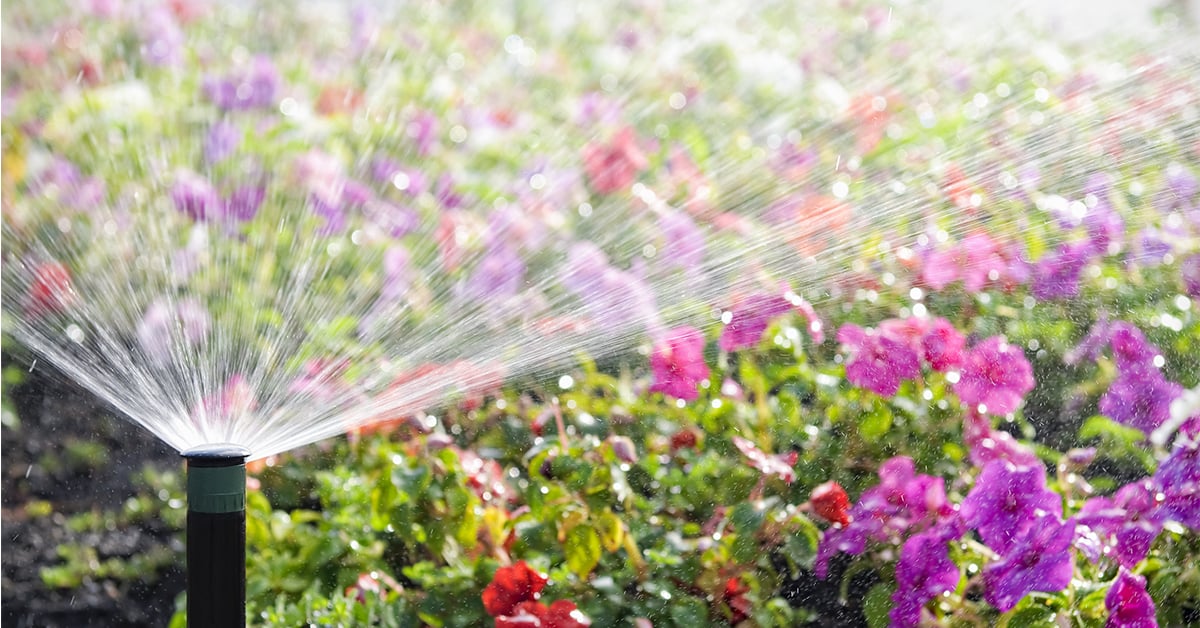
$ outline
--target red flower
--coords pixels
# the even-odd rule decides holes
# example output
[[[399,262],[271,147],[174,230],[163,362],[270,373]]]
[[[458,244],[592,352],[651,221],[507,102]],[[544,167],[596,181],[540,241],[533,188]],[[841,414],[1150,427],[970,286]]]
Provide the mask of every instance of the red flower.
[[[55,262],[47,262],[39,265],[35,270],[29,293],[29,299],[27,308],[30,314],[38,315],[59,313],[68,307],[74,299],[70,274],[62,264]]]
[[[736,576],[727,580],[720,599],[728,605],[731,611],[730,623],[736,625],[750,618],[751,602],[745,595],[749,590]]]
[[[584,166],[589,181],[594,190],[602,194],[608,194],[628,189],[640,173],[648,164],[647,158],[638,146],[636,139],[631,129],[626,128],[617,133],[609,145],[590,144],[584,148],[583,154]]]
[[[547,578],[533,569],[524,561],[520,561],[513,565],[499,568],[492,581],[483,591],[482,598],[487,613],[494,617],[512,615],[522,602],[534,601],[547,582]]]
[[[574,603],[566,600],[558,600],[548,606],[539,602],[529,601],[523,602],[516,607],[511,615],[496,617],[494,625],[498,628],[518,627],[541,628],[585,628],[591,625],[591,621],[579,611]]]
[[[694,429],[684,428],[672,435],[670,441],[670,445],[672,452],[682,449],[696,449],[698,442],[697,432]]]
[[[383,596],[383,589],[379,581],[375,575],[371,573],[361,573],[355,584],[348,587],[345,591],[346,597],[354,597],[357,602],[362,603],[366,603],[368,595]]]
[[[810,503],[814,511],[823,518],[831,522],[838,523],[844,526],[850,523],[849,511],[850,505],[848,495],[840,485],[832,480],[818,486],[811,492]]]

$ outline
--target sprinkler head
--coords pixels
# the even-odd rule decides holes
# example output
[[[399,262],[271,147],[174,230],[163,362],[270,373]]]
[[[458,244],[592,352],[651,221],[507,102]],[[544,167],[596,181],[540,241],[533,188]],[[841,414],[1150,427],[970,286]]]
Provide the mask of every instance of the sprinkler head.
[[[245,459],[251,454],[247,448],[227,443],[202,445],[182,452],[188,466],[187,494],[189,511],[204,513],[226,513],[245,511]]]

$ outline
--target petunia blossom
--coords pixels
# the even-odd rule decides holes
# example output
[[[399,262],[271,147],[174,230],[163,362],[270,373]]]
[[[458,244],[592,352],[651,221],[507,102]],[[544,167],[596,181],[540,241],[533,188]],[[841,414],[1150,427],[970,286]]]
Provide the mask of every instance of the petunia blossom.
[[[1121,371],[1101,398],[1099,404],[1100,412],[1118,422],[1138,429],[1149,435],[1170,418],[1170,403],[1184,391],[1179,384],[1167,380],[1153,364],[1128,367]]]
[[[1060,245],[1054,253],[1047,255],[1040,260],[1035,267],[1032,289],[1033,296],[1041,300],[1054,300],[1074,297],[1079,294],[1079,284],[1084,266],[1091,260],[1092,250],[1090,240]]]
[[[1017,409],[1026,393],[1033,389],[1035,383],[1032,368],[1020,347],[1007,343],[1002,337],[994,336],[983,341],[971,349],[964,358],[959,381],[954,384],[954,390],[962,402],[970,406],[979,407],[980,411],[1000,415],[1010,413]]]
[[[910,345],[873,330],[865,330],[848,322],[839,329],[838,340],[849,348],[850,354],[846,366],[846,377],[852,384],[872,391],[880,395],[889,397],[896,394],[903,379],[915,378],[921,373],[917,353]]]
[[[791,310],[791,304],[781,295],[770,295],[763,293],[754,293],[739,300],[730,310],[730,319],[723,329],[717,345],[724,351],[734,351],[751,347],[757,345],[771,321]]]
[[[1107,546],[1119,565],[1130,569],[1145,558],[1163,526],[1163,517],[1152,481],[1148,478],[1126,485],[1117,491],[1112,498],[1094,497],[1087,501],[1076,516],[1077,524],[1087,526],[1098,535],[1102,545]]]
[[[893,628],[906,628],[920,625],[923,607],[931,600],[956,589],[961,576],[959,568],[949,557],[948,542],[962,536],[961,522],[956,519],[951,520],[909,538],[902,547],[895,573],[896,589],[892,597],[893,607],[889,614],[890,624]]]
[[[1033,591],[1054,593],[1066,588],[1070,583],[1074,568],[1071,548],[1075,525],[1073,519],[1062,523],[1057,515],[1045,514],[1030,520],[1028,533],[1017,538],[999,560],[988,565],[983,571],[984,599],[1002,613],[1010,611],[1024,596]]]
[[[1166,518],[1183,524],[1200,531],[1200,435],[1193,432],[1186,435],[1176,444],[1168,458],[1160,463],[1153,477],[1153,484],[1158,492],[1163,493],[1162,512]],[[1200,424],[1194,417],[1191,425]]]
[[[660,341],[656,343],[650,359],[654,377],[654,381],[650,388],[650,392],[658,392],[684,400],[695,400],[698,396],[697,384],[709,376],[709,369],[704,360],[703,353],[705,342],[702,332],[694,327],[683,326],[668,330]]]
[[[940,317],[933,320],[920,340],[922,358],[936,371],[943,372],[954,370],[960,366],[964,358],[965,337],[945,318]]]
[[[1017,466],[1005,460],[996,460],[985,465],[971,490],[960,506],[960,515],[967,526],[976,530],[987,545],[1001,554],[1007,554],[1044,514],[1061,518],[1062,510],[1061,498],[1045,486],[1045,470],[1041,465]]]
[[[868,541],[888,543],[912,533],[921,531],[952,514],[952,508],[946,500],[943,478],[916,473],[914,461],[906,456],[898,456],[884,462],[879,468],[880,484],[865,490],[849,513],[850,525],[832,527],[826,530],[819,545],[814,570],[818,577],[824,578],[830,560],[835,553],[842,552],[857,555],[865,551]]]
[[[1105,607],[1110,613],[1105,624],[1105,628],[1157,628],[1156,609],[1152,598],[1147,591],[1145,578],[1122,567],[1105,597]]]

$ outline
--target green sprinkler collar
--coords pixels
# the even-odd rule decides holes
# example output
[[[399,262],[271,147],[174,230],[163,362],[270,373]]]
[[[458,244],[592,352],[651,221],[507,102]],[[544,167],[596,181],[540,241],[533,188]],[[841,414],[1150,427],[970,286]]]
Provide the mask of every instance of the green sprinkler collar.
[[[245,461],[250,452],[242,447],[230,444],[218,444],[199,447],[183,452],[188,464],[187,490],[189,511],[200,513],[226,513],[245,511],[245,492],[246,480]]]

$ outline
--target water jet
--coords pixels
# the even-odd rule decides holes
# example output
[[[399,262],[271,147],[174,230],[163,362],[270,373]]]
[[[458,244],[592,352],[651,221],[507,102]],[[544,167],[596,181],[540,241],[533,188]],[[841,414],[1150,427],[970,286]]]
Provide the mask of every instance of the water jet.
[[[238,445],[222,443],[205,445],[184,451],[182,455],[187,461],[187,496],[188,508],[186,530],[187,609],[188,625],[194,628],[244,625],[245,620],[246,562],[245,463],[251,451]]]

